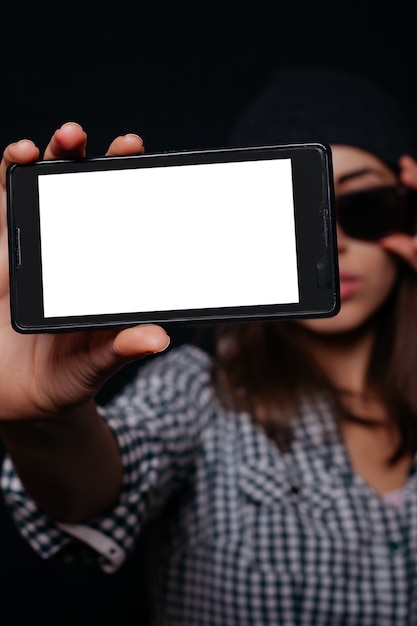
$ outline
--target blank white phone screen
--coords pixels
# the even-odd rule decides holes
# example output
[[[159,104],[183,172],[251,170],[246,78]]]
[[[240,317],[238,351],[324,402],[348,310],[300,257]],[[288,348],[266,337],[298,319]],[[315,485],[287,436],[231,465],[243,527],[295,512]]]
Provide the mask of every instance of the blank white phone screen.
[[[266,160],[40,175],[39,192],[44,317],[56,317],[265,305],[299,302],[291,159]]]

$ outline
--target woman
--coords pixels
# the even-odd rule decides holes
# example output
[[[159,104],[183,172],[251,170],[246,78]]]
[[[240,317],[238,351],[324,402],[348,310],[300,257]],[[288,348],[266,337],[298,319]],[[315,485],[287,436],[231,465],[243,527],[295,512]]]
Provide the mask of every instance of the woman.
[[[20,337],[10,332],[5,311],[2,338],[2,434],[25,490],[8,460],[4,468],[3,488],[22,533],[43,556],[82,549],[100,555],[104,569],[115,570],[141,530],[145,533],[154,590],[153,610],[155,624],[207,625],[280,624],[350,625],[417,624],[417,510],[416,433],[417,399],[413,384],[417,351],[416,315],[417,311],[417,251],[410,233],[383,234],[373,219],[363,231],[372,191],[383,216],[392,215],[392,201],[399,212],[398,186],[417,189],[417,164],[411,157],[410,134],[392,101],[363,79],[314,70],[282,72],[238,126],[231,142],[245,144],[321,140],[332,144],[336,195],[339,208],[338,236],[342,307],[338,317],[294,323],[233,325],[218,328],[213,358],[196,346],[184,346],[152,360],[100,416],[91,400],[104,380],[127,360],[166,348],[167,338],[164,330],[152,326],[113,332],[64,336]],[[82,129],[69,123],[54,134],[45,156],[82,156],[86,144]],[[28,141],[7,147],[2,168],[12,161],[26,162],[36,158],[36,148]],[[137,152],[143,147],[136,136],[116,139],[108,153]],[[354,225],[346,219],[362,202]]]

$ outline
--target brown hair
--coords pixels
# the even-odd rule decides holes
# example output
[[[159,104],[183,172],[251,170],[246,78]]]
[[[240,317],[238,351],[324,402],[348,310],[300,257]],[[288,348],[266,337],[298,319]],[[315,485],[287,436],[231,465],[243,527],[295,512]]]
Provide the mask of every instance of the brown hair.
[[[222,402],[238,410],[247,411],[283,451],[291,444],[291,418],[295,409],[306,392],[316,397],[326,395],[333,403],[340,418],[366,421],[351,415],[345,410],[340,392],[312,359],[305,347],[303,326],[292,322],[229,324],[220,326],[216,332],[216,345],[212,381]],[[368,384],[381,398],[399,429],[400,441],[398,449],[390,460],[393,464],[407,453],[417,449],[417,293],[416,276],[410,268],[401,263],[399,277],[391,295],[375,316],[376,336],[368,373]]]

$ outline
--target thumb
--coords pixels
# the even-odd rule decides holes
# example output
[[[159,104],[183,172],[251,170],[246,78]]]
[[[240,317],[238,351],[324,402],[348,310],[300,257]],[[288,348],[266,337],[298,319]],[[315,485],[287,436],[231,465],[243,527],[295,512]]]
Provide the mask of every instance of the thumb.
[[[170,338],[162,327],[155,325],[140,325],[120,331],[116,336],[113,343],[113,349],[115,354],[128,360],[132,360],[139,357],[164,351],[169,346]]]

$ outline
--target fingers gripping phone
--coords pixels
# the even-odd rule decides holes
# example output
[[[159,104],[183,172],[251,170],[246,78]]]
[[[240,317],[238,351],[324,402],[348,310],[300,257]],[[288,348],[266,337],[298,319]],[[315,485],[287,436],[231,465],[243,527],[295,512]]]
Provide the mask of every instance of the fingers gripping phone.
[[[193,151],[135,156],[51,161],[9,166],[7,178],[10,277],[12,326],[19,332],[53,332],[83,329],[122,327],[144,322],[167,323],[263,320],[331,316],[340,310],[330,147],[319,144],[296,145]]]

